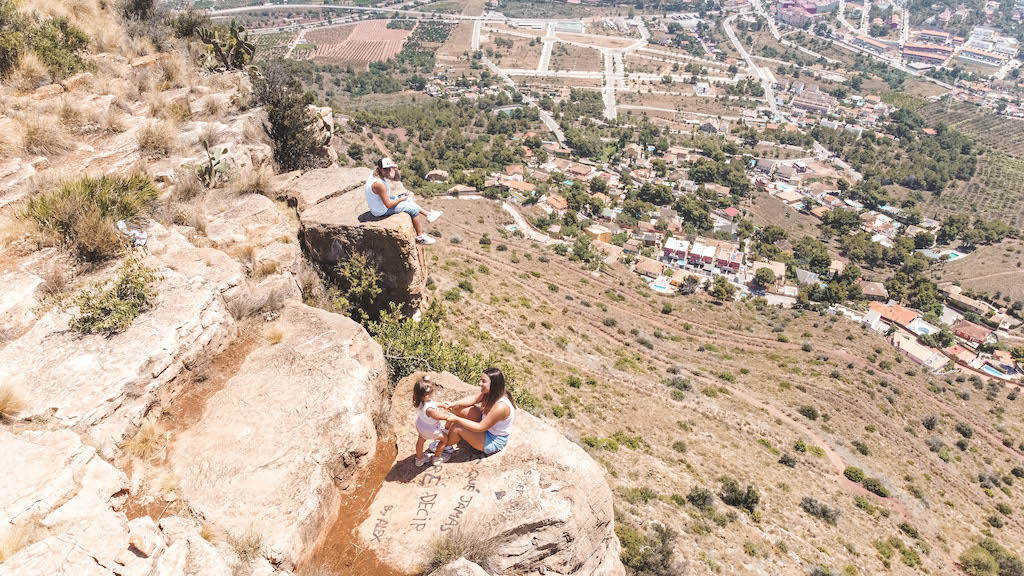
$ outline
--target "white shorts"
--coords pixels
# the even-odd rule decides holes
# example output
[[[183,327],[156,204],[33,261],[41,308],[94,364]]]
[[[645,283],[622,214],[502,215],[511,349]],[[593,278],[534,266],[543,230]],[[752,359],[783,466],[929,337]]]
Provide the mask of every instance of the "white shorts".
[[[418,419],[416,421],[416,429],[420,437],[429,440],[438,440],[442,438],[446,431],[442,423],[439,422],[434,425],[427,424]]]

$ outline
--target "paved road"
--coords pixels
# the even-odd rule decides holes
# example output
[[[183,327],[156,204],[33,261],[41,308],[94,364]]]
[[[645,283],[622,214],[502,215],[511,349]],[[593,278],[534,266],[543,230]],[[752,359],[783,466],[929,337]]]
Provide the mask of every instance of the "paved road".
[[[544,73],[548,71],[555,41],[553,31],[554,25],[550,23],[545,26],[545,35],[543,39],[543,44],[542,53],[537,68],[537,72]]]
[[[738,39],[732,27],[733,21],[737,18],[735,13],[724,20],[724,29],[731,43],[747,64],[747,67],[760,79],[764,92],[764,96],[771,111],[773,118],[779,115],[778,107],[775,98],[771,75],[766,73],[767,71],[757,66],[753,59],[742,44]]]

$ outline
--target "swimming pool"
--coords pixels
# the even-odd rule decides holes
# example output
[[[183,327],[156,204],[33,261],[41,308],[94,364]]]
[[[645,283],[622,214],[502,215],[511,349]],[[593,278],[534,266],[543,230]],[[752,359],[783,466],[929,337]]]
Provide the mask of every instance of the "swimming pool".
[[[667,293],[670,291],[670,287],[665,285],[654,282],[650,283],[650,288],[655,291],[661,293]]]
[[[1007,375],[1003,373],[991,366],[987,364],[982,366],[981,370],[995,377],[1002,379],[1010,379]]]

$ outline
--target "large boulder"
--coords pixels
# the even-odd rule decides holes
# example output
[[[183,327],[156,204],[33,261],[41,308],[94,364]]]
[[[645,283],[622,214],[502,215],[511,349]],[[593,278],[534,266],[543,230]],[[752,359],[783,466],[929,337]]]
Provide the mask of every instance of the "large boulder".
[[[13,387],[24,399],[27,405],[21,416],[50,421],[54,426],[71,427],[92,437],[106,456],[135,428],[166,387],[184,368],[205,360],[225,348],[234,337],[237,329],[216,285],[200,276],[190,277],[166,267],[158,257],[150,256],[143,261],[156,270],[160,278],[153,286],[157,293],[153,307],[139,315],[125,332],[109,337],[102,335],[81,335],[69,330],[71,312],[55,308],[43,315],[24,335],[0,350],[0,381]]]
[[[179,479],[180,495],[209,521],[235,537],[254,530],[262,536],[263,552],[276,566],[291,567],[309,550],[337,512],[340,491],[349,487],[359,469],[372,459],[377,441],[375,422],[386,403],[387,375],[382,351],[361,326],[346,317],[288,301],[274,327],[281,332],[280,342],[267,344],[250,352],[237,374],[209,399],[200,421],[177,436],[169,457],[172,473]]]
[[[424,251],[415,243],[415,233],[410,216],[398,214],[383,218],[374,217],[369,211],[363,188],[329,198],[300,211],[301,238],[309,257],[329,273],[339,264],[360,253],[379,273],[382,291],[376,304],[377,309],[385,309],[392,301],[404,305],[408,311],[414,311],[422,305],[426,282],[427,268]]]
[[[505,574],[545,573],[549,574],[598,576],[623,574],[619,544],[613,529],[612,493],[604,479],[604,471],[584,451],[541,420],[519,409],[506,448],[488,458],[464,444],[451,461],[439,467],[415,467],[415,411],[409,403],[417,373],[398,383],[390,415],[399,435],[397,461],[369,508],[368,517],[358,528],[358,540],[395,569],[411,573],[426,565],[439,539],[450,538],[490,573]],[[439,401],[453,400],[477,391],[448,373],[430,375],[436,384],[435,398]],[[472,572],[472,566],[465,562],[458,570]]]
[[[297,208],[300,212],[336,196],[355,190],[362,190],[372,171],[368,168],[362,167],[351,168],[347,167],[333,166],[333,167],[311,170],[299,175],[291,173],[279,177],[274,181],[277,186],[276,193],[278,197],[285,200],[289,205]]]

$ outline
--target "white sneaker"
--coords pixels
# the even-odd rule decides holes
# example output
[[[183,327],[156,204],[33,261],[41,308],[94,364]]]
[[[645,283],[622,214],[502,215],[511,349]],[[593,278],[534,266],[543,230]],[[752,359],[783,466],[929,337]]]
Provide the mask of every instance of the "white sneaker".
[[[415,463],[416,467],[422,467],[430,458],[429,454],[428,456],[426,453],[423,457],[416,458]]]
[[[435,239],[426,234],[422,234],[416,237],[416,242],[420,244],[431,245],[436,243]]]
[[[436,449],[440,441],[434,441],[429,447],[429,451],[432,453],[436,453]],[[443,452],[449,454],[455,451],[457,449],[452,446],[446,446]]]
[[[434,457],[433,462],[434,466],[440,465],[449,461],[451,457],[451,453],[444,452],[438,457]]]
[[[435,210],[431,210],[428,214],[427,219],[428,223],[432,223],[443,215],[443,211]]]

